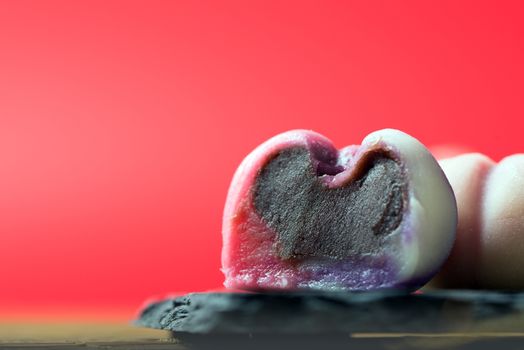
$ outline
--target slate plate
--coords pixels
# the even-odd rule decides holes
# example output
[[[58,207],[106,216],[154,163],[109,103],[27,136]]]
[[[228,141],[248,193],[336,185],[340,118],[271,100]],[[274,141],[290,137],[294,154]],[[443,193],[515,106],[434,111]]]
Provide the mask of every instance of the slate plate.
[[[449,333],[524,332],[524,293],[513,293],[459,290],[441,290],[415,294],[399,291],[364,292],[359,293],[337,292],[293,293],[194,293],[153,303],[143,309],[135,323],[140,326],[169,330],[176,334],[203,335],[269,335],[276,336],[299,335],[339,335],[344,336],[374,333],[403,334]]]

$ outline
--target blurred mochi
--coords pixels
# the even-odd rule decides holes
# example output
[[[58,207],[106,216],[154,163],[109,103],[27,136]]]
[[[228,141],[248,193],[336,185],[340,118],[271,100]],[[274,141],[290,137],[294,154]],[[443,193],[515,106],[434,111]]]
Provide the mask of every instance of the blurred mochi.
[[[473,150],[466,146],[457,144],[443,144],[430,147],[430,150],[434,157],[438,160],[449,158],[468,153],[471,153]]]
[[[451,253],[439,274],[430,283],[431,287],[498,289],[518,290],[524,287],[524,154],[517,154],[506,157],[497,163],[488,157],[478,153],[469,153],[440,160],[440,164],[446,175],[455,193],[458,211],[458,220],[457,237]],[[438,155],[451,154],[452,152],[443,152]]]

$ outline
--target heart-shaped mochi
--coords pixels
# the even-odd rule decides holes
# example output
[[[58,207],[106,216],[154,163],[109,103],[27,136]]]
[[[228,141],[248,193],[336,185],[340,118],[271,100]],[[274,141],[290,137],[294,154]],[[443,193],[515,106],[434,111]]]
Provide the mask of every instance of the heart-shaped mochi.
[[[446,178],[436,161],[421,143],[412,137],[398,130],[386,129],[369,134],[359,146],[349,146],[337,151],[328,139],[312,131],[294,130],[276,136],[261,145],[245,158],[239,167],[230,186],[223,219],[222,271],[225,275],[225,286],[229,288],[250,289],[289,289],[364,290],[393,287],[417,288],[427,282],[438,270],[448,255],[454,240],[457,215],[454,195]]]

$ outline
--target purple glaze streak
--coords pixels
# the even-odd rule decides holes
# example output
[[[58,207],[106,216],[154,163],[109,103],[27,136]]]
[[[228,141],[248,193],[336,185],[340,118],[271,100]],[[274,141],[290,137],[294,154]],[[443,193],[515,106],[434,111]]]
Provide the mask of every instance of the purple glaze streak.
[[[325,259],[312,259],[290,262],[284,262],[269,258],[264,262],[247,269],[233,273],[228,284],[233,285],[250,285],[250,290],[271,290],[276,288],[292,290],[296,289],[311,290],[359,290],[363,291],[384,288],[414,289],[419,286],[418,280],[413,283],[399,281],[398,265],[394,258],[385,256],[369,256],[353,257],[341,260]]]
[[[370,290],[378,288],[385,288],[394,287],[398,280],[398,272],[397,265],[393,259],[385,257],[369,256],[362,256],[338,261],[326,260],[310,260],[299,267],[299,280],[297,284],[298,288],[306,288],[328,290],[348,289],[355,290]]]

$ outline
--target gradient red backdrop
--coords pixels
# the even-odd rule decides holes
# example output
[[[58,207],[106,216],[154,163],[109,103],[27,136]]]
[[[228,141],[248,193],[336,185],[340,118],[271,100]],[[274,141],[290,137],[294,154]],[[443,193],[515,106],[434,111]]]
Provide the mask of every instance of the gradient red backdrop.
[[[402,129],[429,145],[453,143],[486,153],[496,159],[523,150],[524,80],[524,9],[522,2],[476,1],[281,2],[83,1],[25,1],[0,0],[0,318],[21,315],[55,317],[62,312],[117,312],[122,318],[130,317],[146,298],[171,292],[198,291],[220,287],[221,214],[230,178],[242,158],[264,139],[291,128],[312,128],[331,138],[339,146],[359,142],[369,132],[386,126]]]

